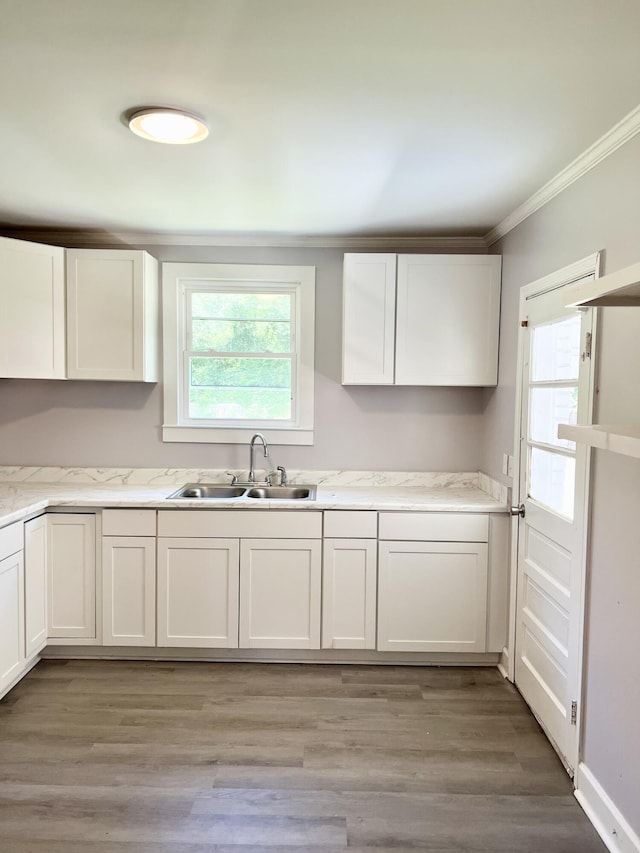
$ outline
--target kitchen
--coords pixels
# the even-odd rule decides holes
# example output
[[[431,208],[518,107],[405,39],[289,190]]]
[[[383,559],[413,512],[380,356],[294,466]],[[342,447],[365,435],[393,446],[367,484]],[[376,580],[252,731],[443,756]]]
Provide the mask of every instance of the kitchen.
[[[513,451],[514,395],[518,291],[524,285],[595,251],[605,250],[605,274],[637,262],[638,213],[630,189],[639,185],[638,137],[629,134],[624,143],[512,228],[493,235],[489,251],[503,256],[499,383],[496,389],[351,388],[340,384],[340,330],[342,270],[344,251],[435,252],[437,240],[414,237],[345,240],[332,248],[317,244],[328,238],[285,246],[197,245],[197,240],[182,246],[174,234],[169,245],[141,240],[134,247],[147,250],[160,261],[308,265],[316,267],[317,304],[315,442],[313,447],[272,447],[272,456],[289,470],[440,471],[482,471],[506,487],[513,484],[502,472],[502,454]],[[640,704],[638,666],[634,651],[640,640],[633,604],[638,598],[637,552],[638,464],[635,460],[596,450],[593,468],[589,592],[585,657],[585,719],[581,758],[636,834],[638,830],[638,739],[635,718]],[[162,444],[162,388],[158,385],[68,382],[6,379],[0,383],[3,404],[0,437],[4,466],[29,466],[241,469],[247,466],[247,445]],[[639,419],[637,319],[632,309],[606,308],[600,313],[598,422],[637,424]],[[438,241],[447,252],[481,252],[477,236]],[[16,237],[16,220],[3,233]],[[557,164],[556,172],[572,159],[573,154]],[[602,821],[612,818],[605,810]]]

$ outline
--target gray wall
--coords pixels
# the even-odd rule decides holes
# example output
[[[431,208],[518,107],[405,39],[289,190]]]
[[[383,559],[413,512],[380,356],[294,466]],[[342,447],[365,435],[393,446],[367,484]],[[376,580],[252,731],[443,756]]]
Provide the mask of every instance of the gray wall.
[[[582,758],[634,829],[640,834],[640,738],[639,733],[640,694],[640,461],[596,450],[593,461],[587,619],[585,722]],[[507,235],[493,250],[503,254],[503,289],[499,388],[485,391],[485,408],[483,469],[502,481],[501,454],[513,448],[518,296],[520,287],[598,250],[605,250],[604,273],[611,272],[640,260],[640,137],[636,137]],[[600,338],[597,356],[599,384],[595,418],[596,422],[640,424],[640,309],[605,308],[600,310]]]
[[[342,387],[340,383],[341,365],[341,309],[342,251],[327,249],[148,248],[160,261],[198,261],[277,264],[303,264],[316,266],[316,332],[315,443],[313,447],[276,447],[272,454],[274,461],[293,468],[313,469],[342,468],[370,470],[478,470],[482,443],[483,392],[479,389]],[[11,380],[0,380],[0,464],[126,467],[245,467],[248,463],[248,448],[231,445],[161,443],[162,387],[144,384]]]

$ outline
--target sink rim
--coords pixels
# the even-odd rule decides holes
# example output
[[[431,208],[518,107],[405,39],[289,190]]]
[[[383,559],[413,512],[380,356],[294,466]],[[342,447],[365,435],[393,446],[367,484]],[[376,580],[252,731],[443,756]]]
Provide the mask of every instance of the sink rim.
[[[249,486],[236,486],[226,483],[189,483],[182,486],[166,497],[166,500],[191,500],[218,501],[231,500],[235,502],[246,499],[250,501],[258,500],[263,501],[268,500],[311,501],[316,500],[317,484],[292,484],[284,486],[266,486],[261,485]],[[205,492],[209,490],[210,494],[185,494],[185,492]],[[267,494],[257,494],[257,492],[267,492]],[[214,489],[219,494],[211,493]],[[305,494],[296,494],[304,491]]]
[[[166,497],[169,499],[218,500],[236,500],[244,496],[247,487],[239,487],[224,483],[189,483],[182,486],[173,493]],[[210,493],[208,494],[184,494],[187,492],[210,492],[214,490],[218,490],[219,494]]]
[[[285,486],[256,486],[248,489],[245,496],[249,499],[256,500],[267,500],[271,499],[300,501],[307,500],[315,500],[316,496],[317,486],[309,484],[294,484]],[[257,494],[261,492],[266,494]]]

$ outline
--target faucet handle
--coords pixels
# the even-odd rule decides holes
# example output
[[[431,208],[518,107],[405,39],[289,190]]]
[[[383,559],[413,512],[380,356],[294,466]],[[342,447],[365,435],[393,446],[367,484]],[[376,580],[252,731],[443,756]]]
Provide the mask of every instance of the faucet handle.
[[[225,471],[226,475],[231,477],[231,485],[235,485],[238,481],[238,479],[237,475],[230,471]]]
[[[287,472],[284,466],[277,466],[277,469],[280,473],[280,486],[284,486],[288,484]]]

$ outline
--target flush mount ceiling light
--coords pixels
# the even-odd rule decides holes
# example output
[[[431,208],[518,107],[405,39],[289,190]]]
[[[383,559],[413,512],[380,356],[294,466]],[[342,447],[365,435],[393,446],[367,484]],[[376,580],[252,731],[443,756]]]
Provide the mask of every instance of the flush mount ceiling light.
[[[131,131],[141,137],[152,141],[169,144],[189,144],[204,140],[208,135],[208,129],[203,119],[198,115],[178,109],[158,107],[149,107],[136,110],[128,115],[128,125]]]

